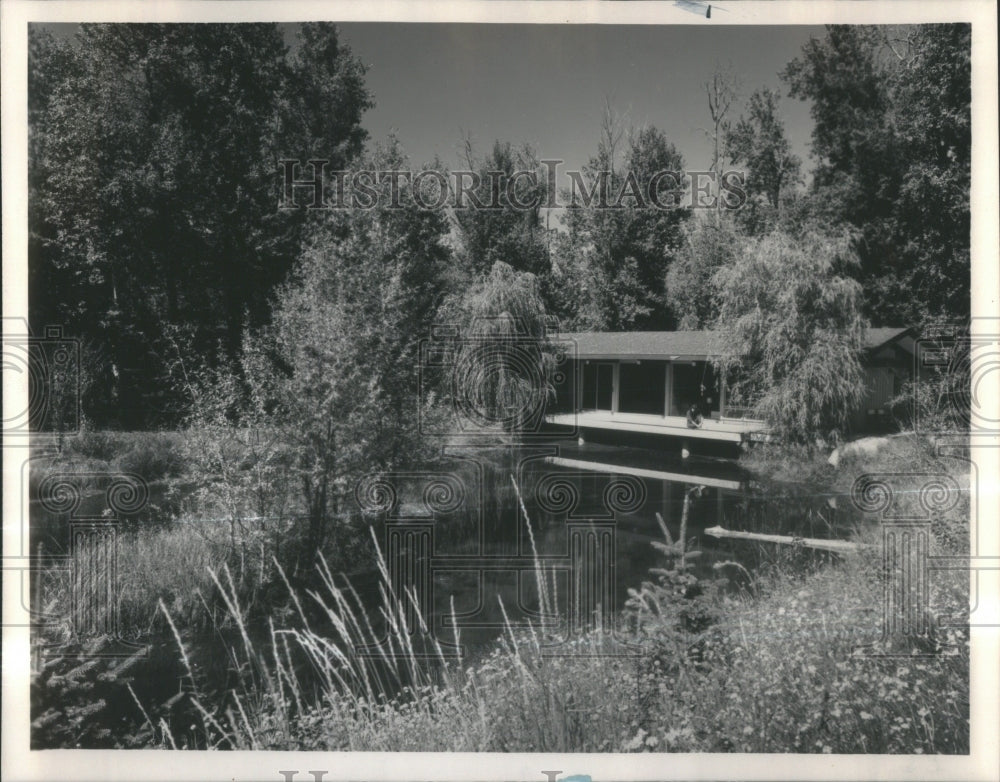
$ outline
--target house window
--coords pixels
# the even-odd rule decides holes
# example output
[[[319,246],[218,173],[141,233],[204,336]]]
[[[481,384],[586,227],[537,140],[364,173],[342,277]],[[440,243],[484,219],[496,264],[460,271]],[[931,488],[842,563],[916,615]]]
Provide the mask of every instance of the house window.
[[[612,410],[614,369],[612,363],[598,362],[587,362],[584,367],[581,400],[581,410]]]
[[[634,363],[623,362],[620,367],[619,390],[619,412],[647,414],[662,416],[664,412],[665,376],[663,361],[643,361]]]

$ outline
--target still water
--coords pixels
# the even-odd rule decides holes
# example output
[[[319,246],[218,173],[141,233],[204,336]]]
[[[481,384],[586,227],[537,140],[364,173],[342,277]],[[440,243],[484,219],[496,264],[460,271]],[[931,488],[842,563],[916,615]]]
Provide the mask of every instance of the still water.
[[[548,600],[566,617],[575,605],[593,611],[595,602],[621,609],[630,589],[651,578],[649,568],[665,567],[665,557],[650,544],[665,540],[656,516],[663,520],[673,541],[679,541],[687,497],[686,549],[701,552],[691,562],[691,571],[702,577],[718,573],[718,563],[735,562],[751,571],[781,553],[772,546],[707,536],[703,531],[717,525],[726,529],[820,538],[840,538],[848,536],[855,518],[841,510],[851,504],[811,490],[808,486],[763,486],[729,460],[701,458],[682,459],[651,451],[589,444],[552,450],[542,447],[510,453],[464,453],[451,465],[465,492],[464,502],[437,512],[422,501],[415,483],[400,492],[385,533],[384,549],[393,572],[393,556],[407,547],[400,544],[393,549],[393,538],[408,530],[413,556],[401,556],[397,568],[403,588],[423,579],[430,593],[423,603],[433,614],[440,638],[450,638],[457,623],[463,641],[482,642],[498,634],[505,616],[539,621],[536,561],[547,575]],[[413,544],[413,530],[424,530],[422,545]],[[588,601],[578,595],[582,586],[595,594]],[[738,567],[725,571],[738,577]]]
[[[506,619],[517,627],[543,619],[536,568],[542,571],[546,606],[565,620],[565,633],[594,626],[602,613],[622,608],[629,589],[650,578],[649,569],[666,565],[664,557],[650,543],[665,539],[656,518],[659,514],[674,541],[679,540],[687,497],[686,537],[689,548],[701,552],[691,565],[696,575],[710,576],[718,563],[735,562],[752,571],[777,553],[773,546],[710,537],[703,532],[710,527],[824,538],[846,537],[854,520],[844,512],[851,504],[812,491],[810,486],[762,486],[730,460],[671,457],[660,452],[591,444],[554,447],[545,443],[522,449],[461,449],[423,470],[386,476],[358,489],[359,511],[373,523],[397,594],[412,588],[434,636],[446,645],[458,635],[468,656],[484,649],[502,632]],[[151,651],[131,675],[133,689],[145,704],[169,702],[183,692],[186,683],[173,638],[163,633],[141,639]],[[194,666],[222,689],[235,685],[229,633],[215,629],[203,632],[183,631]],[[55,561],[68,552],[66,510],[32,501],[30,519],[32,542]],[[131,535],[149,525],[171,523],[179,492],[154,484],[143,507],[123,516]],[[379,579],[373,567],[355,569],[349,579],[378,627]],[[105,681],[100,687],[109,715],[139,714],[125,688]],[[97,520],[104,515],[105,487],[92,484],[72,513]],[[177,726],[190,717],[182,710],[170,722]],[[266,643],[265,621],[259,637]]]

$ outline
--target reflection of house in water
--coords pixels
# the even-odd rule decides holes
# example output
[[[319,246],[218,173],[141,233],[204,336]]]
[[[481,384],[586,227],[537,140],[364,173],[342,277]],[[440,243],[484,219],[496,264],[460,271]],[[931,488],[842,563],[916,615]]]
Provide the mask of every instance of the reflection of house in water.
[[[744,500],[746,476],[735,462],[724,460],[685,460],[667,457],[661,452],[647,449],[588,443],[582,446],[572,445],[561,446],[558,455],[545,457],[545,465],[573,472],[581,486],[581,495],[598,498],[610,475],[627,475],[640,479],[646,487],[646,498],[639,512],[647,531],[654,512],[660,512],[669,523],[677,522],[685,490],[700,486],[704,491],[701,500],[699,513],[707,513],[708,525],[721,523],[723,500],[731,502]],[[709,496],[717,506],[714,510],[706,510]],[[622,522],[624,517],[618,515],[618,522]]]
[[[713,367],[712,359],[721,353],[720,335],[709,331],[676,331],[672,332],[593,332],[562,334],[557,338],[569,348],[570,362],[562,383],[556,386],[556,402],[547,419],[553,424],[576,427],[587,440],[633,435],[674,437],[694,443],[732,446],[767,435],[764,423],[749,417],[747,410],[734,407],[727,398],[727,390]],[[851,415],[852,430],[859,432],[882,428],[889,424],[889,404],[913,369],[914,338],[911,329],[879,328],[866,331],[864,363],[868,388],[862,404]],[[690,405],[696,405],[705,419],[701,429],[687,428],[685,415]]]
[[[679,540],[685,511],[685,495],[691,495],[686,524],[685,540],[698,539],[697,547],[704,555],[691,565],[692,571],[710,577],[715,562],[732,558],[730,546],[702,536],[706,528],[734,521],[740,526],[753,495],[739,466],[731,460],[682,459],[660,451],[589,442],[584,445],[570,444],[560,445],[558,454],[527,462],[520,483],[543,489],[549,484],[554,487],[565,480],[573,483],[572,515],[580,519],[599,519],[613,529],[617,596],[623,600],[627,589],[634,586],[650,568],[663,566],[662,554],[649,544],[664,539],[656,520],[657,513],[666,525],[673,540]],[[555,550],[565,545],[561,530],[565,523],[561,514],[548,512],[547,503],[539,502],[531,511],[544,533],[543,550]],[[641,483],[641,491],[629,493],[630,507],[618,509],[609,490],[624,477]]]

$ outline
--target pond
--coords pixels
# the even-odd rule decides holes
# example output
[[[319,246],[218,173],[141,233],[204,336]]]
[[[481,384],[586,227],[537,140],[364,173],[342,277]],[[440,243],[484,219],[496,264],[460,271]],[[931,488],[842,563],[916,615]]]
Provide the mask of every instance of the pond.
[[[358,507],[374,525],[395,592],[400,595],[412,590],[432,634],[446,649],[458,635],[466,660],[489,648],[508,622],[516,628],[548,621],[565,640],[605,622],[624,605],[629,589],[650,578],[648,569],[664,566],[664,556],[650,544],[664,539],[657,514],[677,542],[687,501],[686,538],[699,555],[690,565],[697,576],[711,576],[719,563],[737,563],[751,572],[776,553],[773,546],[709,537],[703,532],[710,527],[824,538],[846,538],[851,528],[850,503],[822,495],[808,486],[762,486],[731,460],[676,456],[642,448],[540,442],[520,449],[459,448],[427,468],[372,479],[357,488]],[[134,692],[147,707],[175,703],[188,685],[173,636],[164,632],[141,639],[148,652],[128,673]],[[200,677],[220,692],[238,683],[229,649],[237,639],[232,631],[182,629],[188,653]],[[67,506],[32,501],[30,521],[34,546],[41,542],[52,564],[69,552]],[[130,693],[112,677],[94,681],[97,694],[106,701],[107,735],[99,744],[115,740],[116,731],[133,730],[142,717]],[[131,529],[170,522],[177,492],[154,484],[141,508],[120,515]],[[352,572],[350,580],[379,634],[380,578],[374,568]],[[105,518],[109,488],[97,480],[82,493],[72,513],[96,521]],[[180,706],[170,712],[169,723],[181,736],[191,722],[191,711]],[[251,630],[255,642],[267,643],[266,621]],[[739,567],[724,565],[738,583]],[[420,624],[411,610],[408,625]]]
[[[553,449],[544,445],[509,453],[462,451],[450,465],[426,476],[406,476],[394,486],[394,506],[387,510],[383,547],[397,593],[413,587],[422,596],[423,613],[432,615],[438,640],[451,641],[456,623],[464,645],[487,642],[501,632],[506,616],[512,623],[540,621],[536,562],[547,577],[542,587],[570,633],[572,623],[591,628],[600,619],[588,614],[622,608],[629,591],[650,578],[649,568],[663,567],[666,559],[651,543],[665,540],[656,516],[663,520],[673,541],[679,541],[687,497],[686,539],[699,554],[690,567],[697,576],[712,576],[718,563],[737,563],[751,571],[776,554],[772,545],[705,536],[708,527],[816,538],[847,538],[856,520],[844,498],[829,497],[808,486],[762,486],[730,460],[692,457],[685,459],[650,450],[589,444]]]

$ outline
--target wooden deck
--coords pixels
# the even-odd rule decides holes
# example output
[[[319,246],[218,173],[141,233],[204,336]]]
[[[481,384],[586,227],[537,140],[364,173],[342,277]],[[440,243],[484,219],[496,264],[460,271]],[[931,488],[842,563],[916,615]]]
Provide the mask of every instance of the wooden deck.
[[[551,415],[546,418],[550,424],[575,427],[579,429],[595,429],[641,433],[695,440],[706,440],[739,444],[745,440],[758,438],[765,439],[767,428],[763,422],[743,419],[705,419],[700,429],[687,428],[685,416],[663,416],[602,411],[585,411],[585,412]]]

